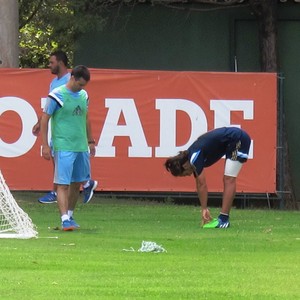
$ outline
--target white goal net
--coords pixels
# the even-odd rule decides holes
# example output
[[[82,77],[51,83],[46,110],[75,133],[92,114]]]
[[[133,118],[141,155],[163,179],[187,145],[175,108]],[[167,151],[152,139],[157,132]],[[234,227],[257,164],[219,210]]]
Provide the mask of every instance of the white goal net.
[[[18,205],[5,182],[3,175],[0,170],[0,238],[10,238],[27,239],[31,238],[36,237],[38,233],[35,226],[30,218]]]

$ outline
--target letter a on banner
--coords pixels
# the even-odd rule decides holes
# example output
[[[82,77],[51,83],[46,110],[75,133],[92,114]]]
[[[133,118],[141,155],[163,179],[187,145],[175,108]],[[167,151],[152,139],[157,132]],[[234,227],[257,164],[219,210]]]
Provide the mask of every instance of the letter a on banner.
[[[96,156],[109,157],[116,157],[115,148],[113,145],[113,141],[115,137],[120,136],[127,136],[130,138],[132,146],[128,149],[128,157],[151,157],[152,153],[152,149],[147,144],[142,125],[133,99],[117,98],[107,98],[105,101],[105,106],[109,109],[108,112],[99,141],[99,146],[97,146],[97,151]],[[126,125],[119,125],[118,122],[122,113],[126,123]]]

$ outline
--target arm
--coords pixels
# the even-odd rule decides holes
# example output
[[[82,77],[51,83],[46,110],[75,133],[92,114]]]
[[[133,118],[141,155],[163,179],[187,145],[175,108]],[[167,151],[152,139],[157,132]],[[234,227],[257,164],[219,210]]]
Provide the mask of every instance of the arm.
[[[95,142],[92,134],[91,123],[89,119],[89,114],[87,113],[86,125],[87,133],[88,143],[90,151],[90,155],[93,156],[95,156]]]
[[[208,222],[212,219],[209,211],[207,206],[208,198],[208,193],[205,175],[204,170],[203,170],[199,176],[195,177],[197,192],[201,207],[202,211],[202,225]]]
[[[48,143],[48,126],[49,120],[51,116],[45,113],[43,113],[40,123],[41,132],[42,142],[42,155],[46,160],[50,160],[51,156],[51,150]]]

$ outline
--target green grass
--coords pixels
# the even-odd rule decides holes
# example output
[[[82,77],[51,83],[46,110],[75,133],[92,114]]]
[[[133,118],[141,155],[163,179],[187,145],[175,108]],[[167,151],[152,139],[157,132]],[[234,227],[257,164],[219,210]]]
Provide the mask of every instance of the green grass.
[[[96,196],[88,205],[79,204],[75,220],[81,225],[80,231],[68,232],[53,230],[60,222],[56,204],[42,205],[35,201],[39,194],[13,193],[19,204],[29,215],[38,228],[39,238],[30,240],[0,239],[0,299],[197,299],[298,299],[300,294],[300,235],[299,212],[267,210],[241,210],[233,209],[231,215],[231,228],[226,230],[216,229],[201,229],[199,225],[200,219],[199,207],[184,205],[180,206],[147,201],[104,199]],[[166,249],[168,253],[142,253],[137,251],[140,247],[143,240],[154,241]],[[211,213],[216,216],[219,209],[213,208]],[[135,248],[136,252],[125,252],[131,247]]]

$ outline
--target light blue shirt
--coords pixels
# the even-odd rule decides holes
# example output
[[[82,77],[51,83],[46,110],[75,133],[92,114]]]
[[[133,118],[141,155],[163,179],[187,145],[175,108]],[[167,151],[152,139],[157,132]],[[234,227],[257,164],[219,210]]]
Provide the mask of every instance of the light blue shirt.
[[[68,73],[66,74],[60,78],[59,79],[56,77],[52,80],[50,84],[49,93],[51,92],[56,88],[65,84],[70,80],[71,75],[72,74]]]

